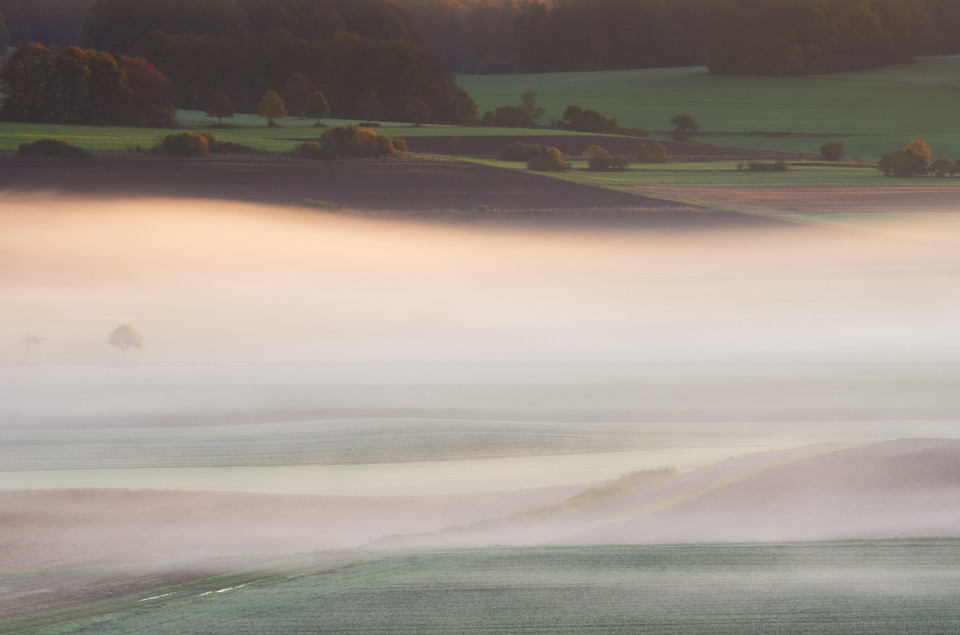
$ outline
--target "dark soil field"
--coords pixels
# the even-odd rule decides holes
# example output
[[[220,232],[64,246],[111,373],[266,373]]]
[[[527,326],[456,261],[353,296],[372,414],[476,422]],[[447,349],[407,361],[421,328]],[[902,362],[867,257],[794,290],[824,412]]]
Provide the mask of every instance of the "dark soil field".
[[[614,136],[592,135],[533,135],[529,136],[418,137],[411,137],[406,140],[410,151],[416,153],[487,157],[496,157],[503,148],[512,143],[542,144],[559,148],[565,156],[580,156],[587,147],[595,144],[603,147],[613,154],[635,155],[640,142],[649,146],[656,142],[663,144],[671,157],[691,159],[698,158],[742,158],[797,159],[806,157],[801,154],[772,151],[737,148],[690,142],[677,142]]]
[[[308,207],[328,212],[371,214],[384,217],[432,219],[450,222],[532,224],[537,226],[633,228],[659,230],[734,230],[791,226],[778,221],[722,211],[709,211],[688,205],[561,181],[544,176],[469,164],[435,160],[310,162],[271,159],[259,161],[127,160],[99,159],[85,162],[0,160],[0,192],[56,192],[90,196],[124,197],[129,196],[210,199]]]

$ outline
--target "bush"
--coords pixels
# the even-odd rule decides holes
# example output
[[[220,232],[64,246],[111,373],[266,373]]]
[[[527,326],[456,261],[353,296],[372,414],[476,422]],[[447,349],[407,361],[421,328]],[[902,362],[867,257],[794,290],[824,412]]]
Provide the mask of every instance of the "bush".
[[[528,161],[542,154],[544,146],[538,144],[518,143],[512,143],[506,146],[499,152],[498,157],[503,160],[512,161]]]
[[[750,171],[769,172],[784,172],[788,170],[789,166],[786,161],[781,160],[774,162],[763,162],[755,161],[747,163],[747,167]],[[742,169],[739,164],[738,165],[738,169]]]
[[[587,147],[584,151],[582,156],[587,159],[591,159],[597,157],[601,157],[608,158],[612,155],[604,148],[599,145],[595,144]]]
[[[666,163],[668,160],[668,154],[665,146],[657,142],[650,147],[647,156],[647,162],[654,163]]]
[[[821,145],[819,149],[822,158],[829,161],[838,161],[843,158],[844,150],[843,142],[829,142]]]
[[[407,153],[407,146],[405,141],[377,133],[367,128],[362,128],[356,125],[331,127],[325,130],[320,140],[323,158],[403,158]]]
[[[552,147],[544,147],[542,154],[528,161],[527,165],[528,169],[538,171],[565,171],[569,168],[569,164],[564,161],[562,153],[558,148]]]
[[[578,106],[572,105],[565,109],[562,120],[558,124],[559,128],[577,131],[615,134],[620,132],[619,124],[615,118],[609,118],[592,109],[582,109]]]
[[[41,139],[33,141],[22,143],[18,146],[17,153],[22,156],[27,157],[65,158],[70,159],[86,159],[92,156],[91,152],[83,148],[72,145],[69,141],[57,139]]]
[[[156,150],[163,154],[180,157],[194,157],[206,155],[210,152],[211,143],[216,144],[212,134],[201,131],[194,133],[186,131],[177,134],[172,134],[164,136]]]
[[[624,155],[610,156],[597,155],[591,158],[588,164],[588,169],[592,171],[621,171],[627,169],[630,164],[630,158]]]

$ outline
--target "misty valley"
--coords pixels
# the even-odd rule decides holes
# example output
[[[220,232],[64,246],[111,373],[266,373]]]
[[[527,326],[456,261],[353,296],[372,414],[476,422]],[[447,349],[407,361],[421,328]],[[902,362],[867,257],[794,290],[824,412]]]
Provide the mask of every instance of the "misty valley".
[[[959,523],[955,384],[960,376],[958,272],[952,251],[813,229],[670,232],[469,226],[198,200],[98,199],[16,195],[3,198],[3,315],[44,339],[5,348],[0,387],[0,496],[19,519],[3,537],[8,556],[0,603],[9,614],[112,600],[100,577],[143,599],[156,587],[187,584],[145,601],[166,607],[207,597],[195,579],[256,594],[264,577],[294,585],[282,597],[297,597],[310,567],[335,573],[346,558],[364,561],[401,554],[502,548],[563,547],[584,566],[568,582],[585,593],[598,593],[609,568],[587,575],[608,545],[636,545],[861,540],[883,560],[891,550],[869,541],[953,536]],[[855,569],[844,568],[836,590],[814,589],[797,577],[795,595],[822,604],[819,625],[833,619],[839,594],[867,613],[883,592],[847,579]],[[960,585],[956,574],[921,570],[914,593],[940,607],[938,626],[960,617],[942,594]],[[563,604],[554,590],[497,569],[490,584],[518,584],[543,602]],[[119,353],[106,336],[121,321],[142,332],[142,346]],[[960,553],[951,541],[918,542],[914,548],[954,563]],[[613,603],[613,624],[640,626],[638,610]],[[446,615],[416,601],[385,630],[421,615]],[[716,599],[726,612],[756,600],[753,590]],[[681,577],[706,565],[685,560],[659,567]],[[453,601],[470,576],[443,584],[443,602]],[[619,593],[658,581],[632,577],[617,582]],[[203,598],[203,621],[230,608]],[[532,552],[490,552],[505,564]],[[297,627],[253,620],[249,629]],[[435,575],[453,576],[449,554]],[[631,559],[661,553],[634,546]],[[136,628],[118,616],[117,633]],[[758,565],[732,565],[739,577]]]

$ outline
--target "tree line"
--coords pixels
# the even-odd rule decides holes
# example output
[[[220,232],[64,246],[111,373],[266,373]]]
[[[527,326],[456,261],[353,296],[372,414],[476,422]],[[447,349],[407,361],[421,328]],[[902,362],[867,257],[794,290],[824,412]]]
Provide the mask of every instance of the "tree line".
[[[551,6],[536,1],[528,6],[516,25],[513,68],[522,72],[541,71],[590,70],[671,66],[705,63],[715,73],[789,75],[857,69],[907,61],[915,54],[953,53],[960,49],[960,3],[950,0],[558,0]]]
[[[227,95],[238,112],[252,112],[268,90],[283,94],[294,116],[303,116],[307,96],[320,89],[326,95],[334,116],[347,118],[404,120],[450,123],[470,122],[476,118],[476,105],[437,58],[413,41],[407,13],[391,0],[149,0],[93,0],[85,20],[82,41],[93,51],[108,51],[111,55],[145,59],[170,80],[173,102],[180,108],[202,109],[215,91]],[[16,105],[57,93],[40,89],[22,91],[27,100],[14,96],[7,115],[20,120],[37,120],[41,107]],[[47,119],[72,121],[74,109],[69,116],[58,112]],[[89,120],[90,124],[117,117],[98,114]],[[86,0],[59,0],[79,7]],[[43,80],[43,85],[58,86],[63,81]],[[21,41],[14,31],[12,39]]]
[[[118,55],[72,47],[60,50],[47,48],[39,44],[29,44],[17,48],[0,71],[0,87],[4,91],[3,114],[10,121],[76,124],[114,124],[156,126],[169,126],[175,118],[176,112],[171,103],[172,89],[169,80],[143,58]]]

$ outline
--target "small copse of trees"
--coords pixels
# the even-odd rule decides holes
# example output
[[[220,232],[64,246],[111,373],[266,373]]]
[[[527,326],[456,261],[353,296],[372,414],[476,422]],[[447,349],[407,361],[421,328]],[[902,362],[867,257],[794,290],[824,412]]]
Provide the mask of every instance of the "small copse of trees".
[[[326,160],[347,159],[371,159],[404,158],[407,153],[407,145],[403,139],[396,139],[356,125],[330,127],[324,132],[319,141],[309,141],[299,144],[289,154],[297,158]]]
[[[878,169],[886,176],[909,177],[916,177],[926,175],[932,155],[929,146],[924,142],[918,139],[910,142],[906,146],[891,153],[882,155],[877,165]]]

